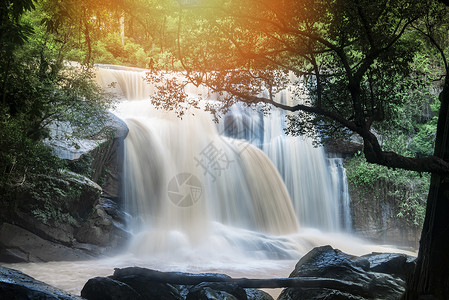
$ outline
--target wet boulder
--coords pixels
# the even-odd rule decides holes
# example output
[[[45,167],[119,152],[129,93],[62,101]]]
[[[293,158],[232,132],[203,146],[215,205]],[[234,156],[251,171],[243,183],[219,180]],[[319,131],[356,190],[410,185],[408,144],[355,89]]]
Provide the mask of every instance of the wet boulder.
[[[204,282],[190,288],[185,300],[204,299],[204,300],[211,299],[246,300],[248,299],[246,291],[242,288],[235,284],[230,283],[212,282]]]
[[[89,280],[84,287],[81,295],[87,299],[130,299],[134,296],[137,299],[163,299],[184,299],[195,300],[199,299],[230,300],[272,300],[272,297],[262,291],[252,288],[245,289],[235,282],[241,279],[233,279],[225,274],[213,273],[206,273],[196,274],[177,272],[162,272],[154,270],[137,267],[127,267],[129,268],[116,269],[113,275],[107,278],[101,277],[94,278]],[[111,293],[118,293],[114,296],[109,295]],[[134,295],[135,291],[139,296]]]
[[[84,286],[81,292],[82,297],[88,300],[101,300],[105,299],[116,300],[145,300],[183,300],[184,298],[180,293],[173,285],[148,281],[141,277],[128,274],[127,276],[117,278],[113,276],[107,277],[97,277],[90,279]]]
[[[25,190],[17,196],[17,209],[6,218],[0,221],[0,261],[7,262],[26,262],[60,260],[67,260],[90,259],[94,254],[98,254],[103,251],[97,247],[86,247],[75,238],[75,234],[80,226],[87,220],[99,198],[101,193],[101,187],[87,177],[68,171],[61,171],[59,178],[40,174],[38,186],[31,190]],[[41,183],[44,187],[39,189]]]
[[[105,198],[100,198],[94,207],[86,221],[82,223],[80,227],[76,230],[75,237],[78,242],[96,245],[102,247],[104,251],[109,253],[120,250],[124,246],[131,236],[130,232],[126,230],[125,223],[125,214],[119,210],[118,205],[112,200]]]
[[[370,271],[375,272],[388,274],[399,277],[405,279],[408,274],[414,269],[414,262],[415,258],[404,254],[398,253],[370,253],[372,254],[363,255],[361,258],[367,259],[370,264]]]
[[[369,259],[351,256],[329,246],[316,247],[303,257],[297,264],[294,271],[290,275],[291,278],[296,277],[306,277],[313,278],[314,282],[317,287],[292,287],[284,289],[278,299],[283,300],[298,300],[305,299],[309,300],[318,299],[399,299],[405,290],[405,283],[401,278],[388,274],[371,271]],[[320,287],[320,281],[323,283]]]
[[[247,295],[247,299],[250,300],[273,300],[273,297],[264,291],[253,288],[248,288],[246,289],[245,290]]]
[[[134,267],[132,268],[116,269],[114,273],[110,278],[114,280],[119,281],[128,285],[131,287],[145,299],[172,300],[179,300],[184,299],[181,295],[178,289],[176,289],[173,285],[166,283],[158,281],[152,280],[148,273],[152,274],[151,270],[143,268]]]
[[[190,291],[186,298],[186,300],[236,300],[247,299],[245,298],[238,298],[231,294],[220,290],[215,290],[211,288],[207,287],[204,287],[200,288],[195,288]]]
[[[56,300],[73,300],[77,299],[81,300],[81,298],[76,296],[71,295],[61,290],[48,285],[29,276],[19,271],[10,268],[0,267],[0,299],[23,300],[29,299]]]
[[[81,296],[86,299],[91,300],[143,300],[144,298],[130,286],[122,282],[114,280],[110,278],[106,277],[96,277],[89,280],[84,286],[81,292]]]

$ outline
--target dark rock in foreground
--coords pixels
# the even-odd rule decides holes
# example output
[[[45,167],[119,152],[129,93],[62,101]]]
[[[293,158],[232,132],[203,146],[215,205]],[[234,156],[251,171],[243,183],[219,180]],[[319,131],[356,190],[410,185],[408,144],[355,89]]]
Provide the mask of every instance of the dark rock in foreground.
[[[374,253],[360,257],[348,255],[329,246],[315,248],[303,257],[298,263],[289,278],[261,279],[234,278],[221,274],[197,274],[170,272],[161,272],[143,268],[135,267],[116,269],[113,275],[108,278],[97,278],[90,280],[83,289],[82,296],[88,299],[161,299],[174,300],[182,299],[191,300],[195,299],[260,300],[271,300],[271,296],[254,288],[273,288],[286,287],[278,299],[282,300],[355,299],[359,300],[370,299],[399,299],[405,290],[405,283],[403,279],[411,269],[413,263],[412,258],[402,254],[388,254]],[[112,298],[108,292],[118,288],[117,296],[121,294],[120,298]],[[104,281],[109,284],[110,288],[104,287]],[[123,295],[124,290],[129,294]]]
[[[405,282],[400,277],[404,277],[410,265],[410,259],[404,255],[400,254],[372,254],[361,257],[355,257],[344,253],[329,246],[325,246],[315,248],[303,257],[297,264],[294,271],[291,273],[290,278],[299,277],[315,277],[319,280],[324,280],[329,278],[351,283],[351,287],[349,290],[346,285],[339,288],[338,285],[328,289],[324,283],[322,287],[315,287],[311,288],[303,287],[293,287],[284,289],[278,299],[285,300],[342,299],[399,299],[405,290]]]
[[[408,256],[404,254],[392,253],[373,253],[360,257],[367,259],[370,264],[370,271],[389,274],[399,277],[405,280],[406,276],[409,272],[413,271],[414,263],[415,258]]]
[[[114,275],[107,277],[97,277],[89,280],[84,287],[80,295],[88,300],[105,299],[151,299],[174,300],[205,300],[210,299],[221,300],[272,300],[271,296],[264,292],[256,289],[244,289],[237,284],[232,282],[226,282],[233,279],[226,275],[214,273],[195,274],[176,272],[163,272],[137,267],[131,267],[115,270]]]
[[[93,300],[112,300],[116,299],[129,300],[135,299],[136,300],[143,299],[141,295],[134,290],[133,288],[126,284],[112,279],[107,277],[96,277],[91,279],[86,283],[81,292],[81,296],[88,299]]]
[[[33,278],[19,271],[3,267],[0,267],[0,299],[22,300],[23,299],[38,299],[47,300],[53,299],[67,300],[82,299],[80,298],[69,294],[61,290],[48,285]]]
[[[374,253],[360,257],[352,256],[344,253],[329,246],[322,246],[314,249],[304,256],[298,263],[289,278],[261,279],[233,278],[223,274],[213,273],[196,274],[176,272],[163,272],[137,267],[132,267],[115,270],[114,274],[108,277],[96,277],[89,280],[85,285],[81,292],[82,297],[89,300],[138,300],[142,299],[175,300],[209,299],[220,300],[272,300],[271,296],[257,288],[275,288],[286,287],[278,299],[282,300],[353,299],[361,300],[368,299],[399,299],[404,291],[405,284],[402,278],[406,277],[413,264],[413,258],[402,254],[388,254]],[[52,287],[18,271],[0,267],[0,299],[79,299],[60,290]]]
[[[205,282],[194,286],[189,289],[189,292],[186,297],[186,300],[205,299],[230,299],[248,299],[246,291],[242,288],[235,284],[229,283],[209,282]]]

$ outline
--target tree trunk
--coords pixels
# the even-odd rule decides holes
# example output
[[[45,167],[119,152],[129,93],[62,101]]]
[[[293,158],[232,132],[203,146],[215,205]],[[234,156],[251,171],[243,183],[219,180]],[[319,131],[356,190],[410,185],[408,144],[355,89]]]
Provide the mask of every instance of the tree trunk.
[[[441,175],[432,174],[431,183],[427,203],[426,214],[420,242],[420,247],[415,270],[408,281],[405,299],[447,299],[449,296],[449,175]],[[447,140],[449,137],[449,83],[447,79],[443,90],[440,95],[441,106],[439,116],[435,149],[435,155],[449,162],[449,144]]]

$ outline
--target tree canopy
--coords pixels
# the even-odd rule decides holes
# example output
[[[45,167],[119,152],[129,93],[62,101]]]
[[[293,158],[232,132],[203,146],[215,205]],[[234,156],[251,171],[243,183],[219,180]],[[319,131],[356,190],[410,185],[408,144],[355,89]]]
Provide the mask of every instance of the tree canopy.
[[[0,204],[4,208],[0,214],[2,221],[13,216],[12,212],[18,205],[17,201],[18,195],[28,192],[40,193],[43,203],[36,203],[43,210],[50,209],[48,204],[55,191],[45,176],[60,176],[59,169],[67,167],[65,163],[56,157],[50,148],[43,141],[49,137],[50,125],[55,126],[62,123],[69,124],[74,131],[68,135],[84,134],[89,126],[102,124],[104,111],[108,105],[106,95],[92,82],[92,72],[78,64],[71,64],[66,61],[66,51],[69,39],[63,40],[62,31],[49,30],[45,6],[50,3],[27,0],[11,0],[0,3],[0,93]],[[64,31],[66,35],[70,31]]]
[[[158,84],[161,92],[152,98],[156,106],[181,112],[189,105],[198,106],[198,101],[181,92],[186,84],[203,85],[223,96],[219,102],[205,107],[215,113],[225,112],[235,102],[244,102],[250,105],[268,104],[290,112],[288,131],[303,134],[311,123],[319,128],[322,136],[347,136],[354,132],[363,139],[364,155],[368,162],[395,168],[432,173],[431,181],[417,265],[408,282],[406,299],[415,299],[422,295],[430,295],[443,300],[449,292],[447,282],[449,278],[447,253],[449,249],[447,234],[449,215],[448,183],[449,175],[449,145],[447,141],[449,134],[449,82],[447,28],[449,22],[447,1],[418,1],[410,0],[378,1],[358,0],[352,1],[338,0],[330,1],[308,0],[300,1],[234,0],[180,2],[175,54],[184,69],[185,78],[182,82],[170,78],[162,79],[162,72],[154,73],[148,78]],[[379,140],[379,134],[395,132],[391,128],[405,125],[404,112],[432,101],[432,95],[438,95],[440,106],[433,154],[425,157],[403,155],[396,149],[385,149]],[[276,94],[287,87],[297,102],[287,103],[277,101]],[[310,95],[309,101],[299,101],[304,86]]]
[[[446,77],[446,46],[442,37],[447,11],[446,7],[433,1],[277,1],[255,1],[206,1],[182,5],[178,20],[179,24],[176,54],[183,67],[186,77],[183,83],[171,84],[174,93],[166,93],[166,82],[157,79],[165,91],[154,98],[154,103],[162,107],[182,110],[186,101],[195,106],[195,101],[179,98],[181,94],[174,90],[188,83],[203,85],[223,95],[223,101],[208,108],[216,112],[225,111],[236,102],[241,101],[251,104],[269,104],[295,113],[289,117],[289,130],[294,133],[305,133],[304,126],[311,121],[329,134],[344,136],[354,132],[363,138],[365,155],[368,161],[392,167],[425,172],[447,173],[449,165],[443,159],[433,156],[422,158],[409,158],[390,151],[384,151],[375,134],[402,116],[396,109],[407,104],[420,105],[431,98],[431,90],[441,88]],[[289,104],[276,102],[275,96],[278,91],[288,87],[298,94],[306,87],[310,96],[310,102]],[[292,81],[291,73],[297,77]]]

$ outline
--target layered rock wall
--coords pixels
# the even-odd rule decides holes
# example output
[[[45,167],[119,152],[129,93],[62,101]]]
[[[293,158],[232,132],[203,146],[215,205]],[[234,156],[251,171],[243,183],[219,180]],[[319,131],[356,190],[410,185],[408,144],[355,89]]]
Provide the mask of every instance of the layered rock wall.
[[[58,178],[41,174],[39,179],[45,190],[36,190],[39,186],[27,191],[18,193],[15,210],[0,220],[0,262],[21,262],[88,259],[100,254],[113,252],[125,244],[129,236],[125,228],[125,215],[122,211],[120,185],[122,168],[124,140],[129,130],[124,122],[110,113],[104,127],[97,130],[83,140],[77,140],[82,147],[74,147],[68,142],[52,140],[50,144],[58,155],[67,160],[72,170],[89,175],[90,178],[68,170],[61,171]]]

